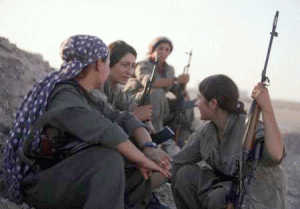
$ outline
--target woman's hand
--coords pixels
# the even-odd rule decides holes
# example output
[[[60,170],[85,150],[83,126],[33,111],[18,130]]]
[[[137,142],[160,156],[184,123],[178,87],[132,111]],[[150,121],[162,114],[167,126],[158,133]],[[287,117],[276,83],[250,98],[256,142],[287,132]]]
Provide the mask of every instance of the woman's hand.
[[[265,131],[265,141],[266,147],[271,158],[279,163],[280,163],[284,155],[284,141],[278,126],[272,106],[269,93],[267,89],[262,83],[258,83],[254,88],[254,89],[252,93],[252,97],[257,103],[260,108],[262,113]]]
[[[151,120],[151,119],[153,112],[153,106],[151,105],[141,105],[143,106],[138,106],[133,112],[133,113],[138,119],[142,121],[146,121]]]
[[[187,74],[183,74],[179,76],[178,79],[178,83],[182,85],[184,85],[188,83],[189,81],[189,75]]]
[[[117,145],[117,150],[130,161],[134,162],[139,165],[139,168],[143,175],[145,179],[148,179],[150,174],[153,172],[151,171],[157,171],[163,173],[161,174],[168,178],[171,176],[169,169],[161,167],[156,163],[148,158],[128,139]]]
[[[254,91],[253,89],[251,97],[256,100],[257,103],[262,111],[267,110],[271,108],[272,108],[271,103],[270,96],[268,90],[262,83],[258,83],[254,88]]]
[[[139,167],[140,171],[145,179],[146,180],[151,176],[152,172],[153,171],[157,171],[162,173],[166,178],[170,178],[171,174],[172,173],[168,170],[170,169],[163,168],[158,165],[153,161],[147,158],[145,160],[140,163],[139,162]]]
[[[171,169],[171,165],[170,160],[171,162],[171,157],[162,150],[158,148],[146,147],[143,150],[144,155],[155,162],[161,167],[165,169],[169,170]]]

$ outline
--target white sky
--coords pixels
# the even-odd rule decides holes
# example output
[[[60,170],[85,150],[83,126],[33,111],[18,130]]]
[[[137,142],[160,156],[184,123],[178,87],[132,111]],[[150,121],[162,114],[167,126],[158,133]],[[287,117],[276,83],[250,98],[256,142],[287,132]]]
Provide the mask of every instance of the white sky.
[[[175,67],[176,75],[181,74],[188,60],[187,52],[193,50],[190,69],[191,80],[187,88],[197,88],[198,83],[207,76],[220,73],[230,76],[238,85],[240,89],[246,91],[250,94],[254,85],[260,81],[269,43],[275,12],[279,11],[277,30],[279,36],[274,38],[266,75],[272,80],[269,89],[272,99],[279,99],[300,102],[300,52],[300,0],[294,0],[157,0],[17,0],[0,0],[0,36],[7,38],[18,47],[28,51],[42,54],[45,60],[49,62],[52,67],[59,68],[61,61],[59,50],[62,41],[72,35],[77,34],[88,34],[98,36],[107,44],[119,39],[124,40],[138,51],[138,60],[145,58],[148,45],[156,36],[168,36],[174,44],[174,49],[167,62]]]

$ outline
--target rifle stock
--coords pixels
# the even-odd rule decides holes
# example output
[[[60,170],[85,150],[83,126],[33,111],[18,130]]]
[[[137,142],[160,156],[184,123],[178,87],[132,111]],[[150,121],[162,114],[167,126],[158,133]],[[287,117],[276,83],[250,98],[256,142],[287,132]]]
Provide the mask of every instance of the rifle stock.
[[[261,112],[259,106],[257,105],[255,99],[252,103],[250,113],[251,111],[246,127],[246,131],[243,140],[243,149],[247,151],[250,151],[254,149],[255,140],[255,136],[256,130],[260,115]]]

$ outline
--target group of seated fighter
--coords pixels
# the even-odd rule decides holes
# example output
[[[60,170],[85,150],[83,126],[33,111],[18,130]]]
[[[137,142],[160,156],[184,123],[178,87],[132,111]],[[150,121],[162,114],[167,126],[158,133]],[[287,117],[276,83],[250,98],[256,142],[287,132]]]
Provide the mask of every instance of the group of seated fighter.
[[[245,112],[236,85],[229,77],[220,74],[207,77],[199,84],[197,104],[202,120],[206,121],[193,133],[184,147],[180,149],[172,138],[162,143],[158,149],[150,136],[164,127],[171,114],[169,101],[166,94],[178,85],[183,89],[189,80],[189,75],[183,74],[175,78],[175,69],[165,61],[174,48],[172,43],[167,37],[158,37],[150,43],[148,57],[136,64],[137,53],[134,48],[123,41],[116,41],[107,46],[100,38],[88,35],[75,35],[68,38],[61,46],[63,62],[59,71],[51,72],[43,79],[35,84],[24,99],[17,113],[10,137],[5,146],[4,155],[5,178],[7,197],[18,204],[24,201],[37,208],[151,208],[152,191],[169,180],[171,184],[175,203],[178,208],[228,208],[234,198],[230,197],[233,180],[236,174],[236,162],[239,157],[242,131],[245,123]],[[264,85],[258,83],[251,94],[261,109],[264,123],[258,126],[256,138],[264,141],[261,157],[256,171],[258,177],[252,182],[250,195],[246,197],[249,208],[284,208],[285,200],[284,196],[285,192],[284,175],[281,162],[285,154],[283,140],[276,122],[268,91]],[[143,88],[151,76],[156,57],[158,61],[150,104],[140,105]],[[185,100],[189,99],[185,92]]]

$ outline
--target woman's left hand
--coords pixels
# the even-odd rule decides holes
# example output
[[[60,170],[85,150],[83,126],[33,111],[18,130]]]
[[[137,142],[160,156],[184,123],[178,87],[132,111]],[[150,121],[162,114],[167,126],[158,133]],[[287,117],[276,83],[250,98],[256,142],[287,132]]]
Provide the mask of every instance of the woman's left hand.
[[[186,85],[189,81],[189,75],[187,74],[183,74],[179,76],[178,79],[178,83],[182,85]]]
[[[142,121],[146,121],[151,120],[151,119],[153,112],[153,106],[151,105],[141,105],[143,106],[138,106],[133,112],[133,113],[138,119]]]
[[[146,147],[145,147],[143,151],[144,155],[155,162],[161,167],[169,170],[170,168],[171,170],[171,165],[170,160],[171,162],[171,157],[162,150],[158,148]]]
[[[146,161],[139,163],[139,169],[143,176],[146,180],[150,178],[151,174],[153,171],[157,171],[161,173],[167,178],[169,178],[171,177],[171,173],[169,169],[163,168],[158,165],[158,164],[151,160],[146,158]]]
[[[257,103],[262,111],[267,109],[269,108],[273,108],[271,107],[271,103],[270,96],[268,90],[262,83],[258,83],[254,88],[254,91],[253,89],[251,97],[256,100]]]

